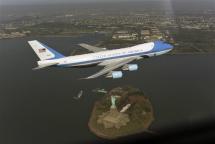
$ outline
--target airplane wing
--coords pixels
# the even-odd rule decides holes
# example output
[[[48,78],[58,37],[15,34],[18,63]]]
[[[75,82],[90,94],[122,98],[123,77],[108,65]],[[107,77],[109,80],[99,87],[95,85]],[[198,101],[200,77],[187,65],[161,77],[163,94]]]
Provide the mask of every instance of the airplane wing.
[[[89,50],[90,51],[94,52],[105,51],[106,49],[105,48],[101,48],[93,46],[83,43],[82,43],[78,45],[84,48]]]
[[[84,79],[91,79],[96,78],[100,76],[104,75],[114,70],[115,69],[116,69],[125,65],[126,64],[131,62],[139,58],[140,57],[132,57],[123,59],[119,60],[115,60],[117,61],[111,63],[111,64],[106,65],[104,68],[97,73],[86,78]]]

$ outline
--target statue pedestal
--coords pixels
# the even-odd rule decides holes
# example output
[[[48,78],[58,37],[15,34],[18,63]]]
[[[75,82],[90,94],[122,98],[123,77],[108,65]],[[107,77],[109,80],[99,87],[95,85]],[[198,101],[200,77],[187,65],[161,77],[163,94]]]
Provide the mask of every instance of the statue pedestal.
[[[119,111],[115,108],[110,108],[110,111],[105,112],[98,117],[97,123],[99,124],[103,124],[104,126],[104,128],[115,128],[119,129],[121,126],[125,126],[130,120],[128,114],[117,112]]]

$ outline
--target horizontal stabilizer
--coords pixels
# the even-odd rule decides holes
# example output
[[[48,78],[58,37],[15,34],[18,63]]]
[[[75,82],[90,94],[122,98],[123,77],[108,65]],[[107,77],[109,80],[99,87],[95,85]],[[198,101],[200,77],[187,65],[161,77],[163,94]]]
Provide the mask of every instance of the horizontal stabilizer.
[[[40,65],[37,67],[33,68],[33,70],[36,70],[45,68],[51,66],[57,65],[59,63],[50,63],[52,64]]]

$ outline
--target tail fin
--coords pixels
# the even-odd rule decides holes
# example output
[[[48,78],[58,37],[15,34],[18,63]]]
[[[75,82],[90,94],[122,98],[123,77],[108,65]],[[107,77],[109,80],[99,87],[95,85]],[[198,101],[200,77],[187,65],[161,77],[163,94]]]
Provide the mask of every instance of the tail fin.
[[[36,40],[31,40],[33,41],[28,41],[29,44],[32,48],[39,58],[41,60],[55,59],[62,58],[65,56],[52,49]]]

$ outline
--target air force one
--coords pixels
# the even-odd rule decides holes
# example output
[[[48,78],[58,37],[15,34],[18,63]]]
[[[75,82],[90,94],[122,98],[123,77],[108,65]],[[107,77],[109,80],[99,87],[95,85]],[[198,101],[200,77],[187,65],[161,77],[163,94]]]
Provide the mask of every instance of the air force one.
[[[78,44],[84,48],[94,53],[71,56],[65,56],[45,45],[36,40],[28,41],[28,42],[34,51],[37,55],[41,61],[37,61],[38,67],[34,68],[34,70],[53,66],[60,67],[75,67],[92,66],[96,65],[99,66],[103,66],[103,69],[98,72],[97,73],[83,79],[89,79],[96,78],[103,75],[107,78],[111,78],[115,79],[118,78],[122,78],[123,74],[121,70],[117,71],[115,70],[120,68],[120,69],[124,71],[134,71],[138,70],[138,64],[129,64],[132,62],[143,58],[147,58],[164,54],[172,50],[173,46],[169,44],[162,41],[158,41],[141,44],[134,46],[120,49],[108,50],[104,48],[100,48],[86,44]]]

